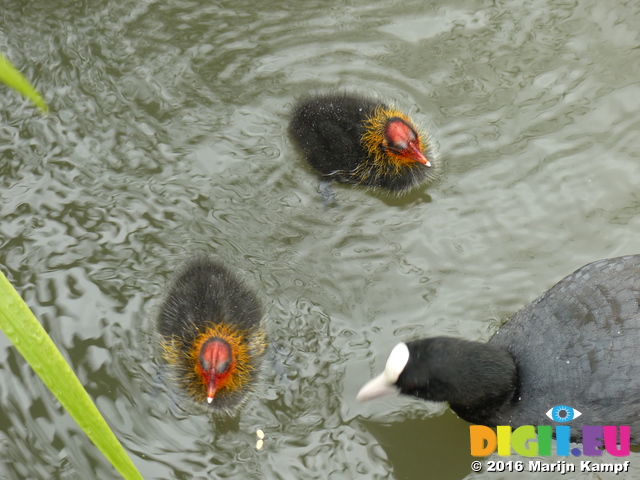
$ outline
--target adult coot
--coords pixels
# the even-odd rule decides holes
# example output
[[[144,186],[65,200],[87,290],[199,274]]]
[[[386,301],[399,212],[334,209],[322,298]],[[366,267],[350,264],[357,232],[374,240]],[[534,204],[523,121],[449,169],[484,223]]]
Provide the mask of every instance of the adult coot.
[[[316,95],[300,100],[294,107],[289,129],[293,138],[304,154],[308,162],[325,180],[387,189],[398,194],[433,180],[437,155],[435,147],[427,135],[418,131],[408,116],[395,108],[364,96],[343,92]]]
[[[170,375],[179,387],[189,394],[196,402],[207,402],[218,412],[230,414],[235,412],[246,400],[250,391],[255,387],[266,346],[266,339],[261,308],[257,297],[223,265],[209,256],[199,255],[186,261],[178,270],[163,300],[157,319],[157,329],[161,338],[162,355],[167,362]]]
[[[629,425],[632,443],[640,443],[640,254],[599,261],[586,265],[562,280],[547,292],[518,312],[486,343],[443,337],[427,338],[398,344],[391,353],[383,373],[365,385],[358,394],[358,400],[368,400],[394,391],[428,400],[449,402],[451,408],[462,418],[470,422],[489,426],[510,425],[514,428],[524,425],[555,425],[546,415],[552,407],[560,405],[572,407],[582,414],[570,423],[573,441],[581,441],[581,425]]]

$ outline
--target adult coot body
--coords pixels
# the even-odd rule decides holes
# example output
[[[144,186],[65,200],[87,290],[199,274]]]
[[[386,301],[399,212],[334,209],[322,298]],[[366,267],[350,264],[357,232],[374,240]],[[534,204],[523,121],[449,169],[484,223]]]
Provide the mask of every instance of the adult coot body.
[[[581,440],[581,425],[630,425],[632,443],[640,443],[640,254],[593,262],[581,268],[561,281],[506,322],[486,344],[447,337],[426,338],[399,344],[392,351],[383,374],[371,381],[360,390],[358,399],[365,400],[396,391],[428,400],[446,401],[460,417],[470,422],[489,426],[556,425],[547,415],[551,408],[560,405],[571,407],[581,413],[570,423],[573,441]]]

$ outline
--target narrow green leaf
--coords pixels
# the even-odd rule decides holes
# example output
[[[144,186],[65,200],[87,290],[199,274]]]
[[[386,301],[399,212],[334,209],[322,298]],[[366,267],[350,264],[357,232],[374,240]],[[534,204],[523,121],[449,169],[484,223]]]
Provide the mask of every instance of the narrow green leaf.
[[[0,272],[0,327],[15,346],[60,402],[95,444],[126,480],[143,478],[113,433],[74,373],[45,330],[1,271]]]
[[[23,75],[0,53],[0,81],[11,87],[30,100],[44,113],[48,113],[48,107],[43,98]]]

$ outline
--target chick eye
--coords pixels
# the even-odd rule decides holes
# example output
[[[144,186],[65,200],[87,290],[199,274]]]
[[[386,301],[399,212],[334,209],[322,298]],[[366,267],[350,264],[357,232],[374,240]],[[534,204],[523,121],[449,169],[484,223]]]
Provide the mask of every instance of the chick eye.
[[[388,146],[389,150],[391,150],[395,152],[402,152],[408,148],[408,144],[404,142],[389,142]]]
[[[559,405],[551,408],[546,414],[549,418],[556,422],[569,422],[583,414],[576,409],[569,406]]]

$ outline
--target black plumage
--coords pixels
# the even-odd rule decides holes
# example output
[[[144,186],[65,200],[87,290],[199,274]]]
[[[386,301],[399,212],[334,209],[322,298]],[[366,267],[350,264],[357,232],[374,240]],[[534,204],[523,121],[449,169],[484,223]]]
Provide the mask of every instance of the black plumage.
[[[157,329],[161,336],[168,337],[178,334],[187,341],[209,325],[229,321],[241,330],[250,330],[260,326],[262,321],[262,308],[256,295],[221,262],[207,255],[199,254],[188,259],[178,267],[166,294],[157,321]]]

